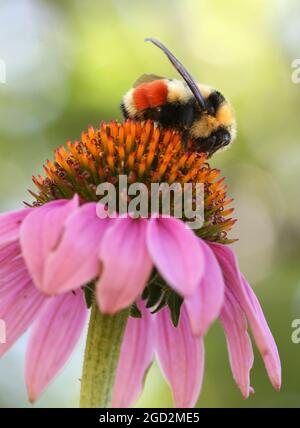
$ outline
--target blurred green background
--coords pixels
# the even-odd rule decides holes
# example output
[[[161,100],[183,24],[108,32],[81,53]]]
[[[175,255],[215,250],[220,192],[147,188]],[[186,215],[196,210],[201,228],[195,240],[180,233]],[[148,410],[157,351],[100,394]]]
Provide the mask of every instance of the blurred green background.
[[[214,157],[211,163],[222,170],[228,181],[230,195],[235,198],[236,216],[239,220],[232,234],[240,240],[235,246],[241,265],[260,299],[279,347],[283,368],[283,387],[281,393],[273,391],[258,353],[252,372],[252,384],[257,393],[244,402],[231,376],[223,333],[217,322],[206,337],[206,372],[199,407],[300,407],[300,346],[291,342],[292,320],[300,317],[300,229],[299,225],[300,211],[299,184],[300,176],[299,112],[300,106],[300,84],[294,84],[291,79],[293,59],[300,57],[300,4],[298,0],[184,0],[110,0],[61,1],[23,0],[0,0],[0,58],[6,62],[7,83],[0,86],[0,212],[20,207],[23,200],[29,200],[26,189],[31,187],[31,175],[42,172],[42,161],[52,157],[53,149],[68,139],[76,139],[89,123],[97,126],[101,119],[120,118],[119,100],[139,75],[150,72],[169,77],[178,77],[162,53],[151,45],[143,42],[144,36],[158,37],[179,57],[197,80],[220,89],[235,105],[238,123],[238,137],[231,149]],[[0,407],[28,407],[23,377],[24,353],[26,342],[26,336],[0,361]],[[78,406],[79,383],[84,338],[67,367],[37,403],[37,407]],[[170,392],[155,364],[148,375],[144,392],[136,405],[144,407],[168,407],[172,405]]]

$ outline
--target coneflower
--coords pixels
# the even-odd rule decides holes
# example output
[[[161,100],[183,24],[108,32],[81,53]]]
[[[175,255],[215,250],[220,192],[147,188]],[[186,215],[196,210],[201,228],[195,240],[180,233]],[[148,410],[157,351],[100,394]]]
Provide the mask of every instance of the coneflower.
[[[212,322],[219,317],[225,331],[233,376],[245,399],[252,391],[249,376],[253,361],[252,346],[247,330],[249,324],[273,386],[279,390],[281,381],[280,361],[275,343],[256,296],[240,271],[235,255],[228,245],[232,242],[227,235],[236,220],[231,219],[232,210],[220,171],[210,167],[205,154],[182,147],[180,134],[169,130],[162,130],[149,121],[142,123],[129,121],[123,123],[111,122],[82,134],[81,140],[57,149],[54,162],[48,161],[45,166],[46,177],[33,177],[38,190],[31,193],[36,200],[25,209],[0,215],[0,319],[5,320],[7,342],[0,345],[0,355],[4,354],[27,329],[32,326],[27,350],[25,376],[30,401],[35,401],[61,369],[73,351],[84,327],[89,308],[91,312],[84,362],[81,389],[81,407],[129,407],[141,392],[145,375],[156,353],[164,374],[172,389],[175,407],[194,407],[201,388],[204,365],[203,338]],[[132,218],[118,212],[119,200],[113,218],[106,216],[107,207],[99,203],[98,184],[109,183],[117,186],[120,175],[125,175],[130,183],[144,183],[149,191],[152,183],[202,184],[204,191],[204,222],[200,229],[194,230],[187,227],[185,218],[179,219],[174,216],[150,215],[146,218]]]

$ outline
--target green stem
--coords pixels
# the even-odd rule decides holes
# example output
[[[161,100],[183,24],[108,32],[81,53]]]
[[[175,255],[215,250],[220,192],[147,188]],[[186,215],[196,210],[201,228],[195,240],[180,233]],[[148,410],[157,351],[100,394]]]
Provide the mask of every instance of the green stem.
[[[129,309],[124,310],[112,316],[108,315],[103,315],[98,308],[97,304],[94,302],[92,306],[85,351],[83,369],[81,383],[80,408],[109,408],[111,405],[112,391],[123,337],[129,314]]]

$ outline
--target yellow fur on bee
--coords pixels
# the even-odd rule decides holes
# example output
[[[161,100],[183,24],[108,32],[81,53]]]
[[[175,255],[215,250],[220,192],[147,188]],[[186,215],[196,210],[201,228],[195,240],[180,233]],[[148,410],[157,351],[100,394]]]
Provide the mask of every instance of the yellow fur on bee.
[[[233,121],[233,111],[231,106],[227,103],[222,105],[221,105],[218,110],[216,116],[216,118],[220,124],[221,124],[225,127],[227,127],[231,125]]]
[[[227,129],[230,133],[233,140],[236,134],[236,128],[233,109],[230,104],[226,102],[220,106],[216,113],[216,117],[205,114],[198,120],[194,122],[191,129],[191,133],[194,138],[204,137],[208,137],[211,133],[215,131],[220,127]]]
[[[214,117],[206,114],[202,116],[200,120],[198,120],[192,125],[191,132],[192,136],[196,138],[201,137],[208,137],[211,133],[213,131],[217,129],[219,125],[219,124],[218,120]]]
[[[168,89],[167,102],[184,102],[182,103],[188,102],[188,100],[192,97],[192,93],[188,87],[183,81],[179,80],[170,80],[172,81],[168,81]]]
[[[202,95],[205,99],[209,97],[209,96],[213,91],[213,90],[209,85],[201,84],[198,83],[197,85],[200,90],[200,91]]]
[[[185,103],[189,101],[193,96],[193,95],[191,91],[185,82],[181,80],[174,80],[176,79],[168,81],[168,92],[167,101],[171,103],[174,102],[181,102]],[[211,94],[213,90],[210,86],[202,84],[197,84],[201,92],[201,93],[205,99]]]
[[[127,92],[123,98],[123,102],[128,113],[130,117],[134,117],[138,112],[138,110],[136,109],[133,97],[134,87]]]

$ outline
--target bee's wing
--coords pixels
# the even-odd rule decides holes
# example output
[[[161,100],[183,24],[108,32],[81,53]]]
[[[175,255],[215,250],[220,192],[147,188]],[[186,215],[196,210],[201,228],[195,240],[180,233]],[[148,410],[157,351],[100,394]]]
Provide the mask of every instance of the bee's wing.
[[[133,88],[135,88],[144,83],[145,83],[151,82],[156,80],[167,79],[164,77],[153,74],[147,74],[148,73],[141,75],[135,82],[134,81]]]

